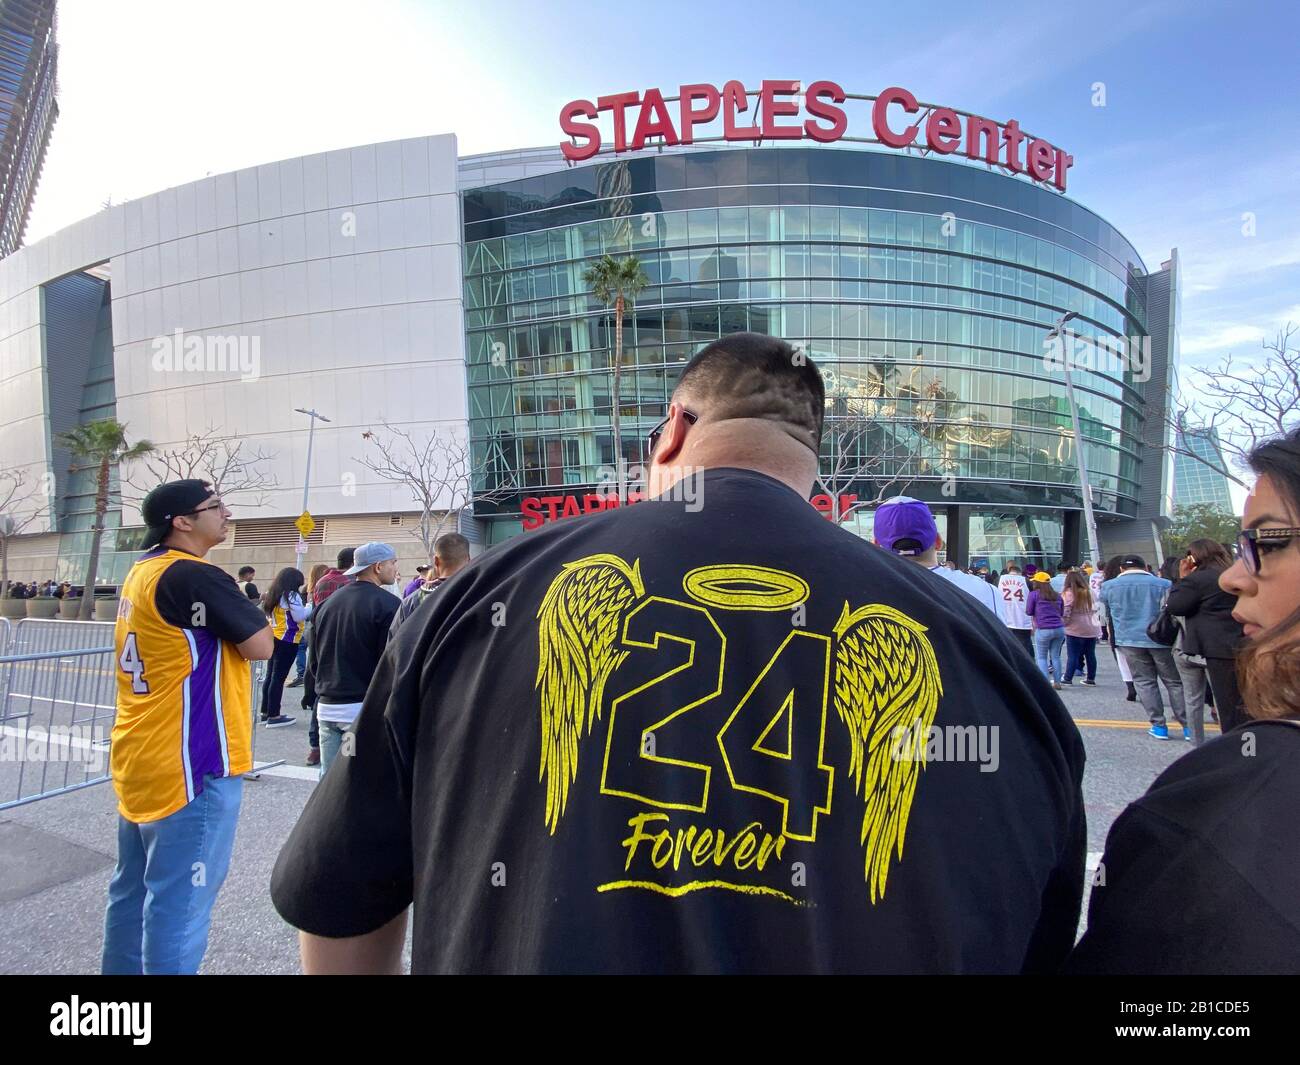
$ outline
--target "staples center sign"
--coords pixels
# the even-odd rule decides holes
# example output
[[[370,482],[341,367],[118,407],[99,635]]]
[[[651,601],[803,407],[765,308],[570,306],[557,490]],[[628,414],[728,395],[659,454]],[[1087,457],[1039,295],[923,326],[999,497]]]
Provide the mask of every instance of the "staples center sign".
[[[571,139],[559,144],[566,159],[579,162],[595,155],[602,147],[602,130],[591,122],[607,111],[612,119],[614,153],[641,150],[651,138],[670,146],[695,143],[696,128],[721,119],[723,140],[732,141],[784,140],[808,139],[827,144],[845,138],[849,123],[844,90],[835,82],[820,80],[803,90],[799,81],[764,80],[748,123],[740,117],[750,110],[750,95],[739,81],[728,81],[721,89],[709,84],[681,85],[676,108],[671,110],[660,89],[601,96],[596,101],[574,100],[562,107],[559,118],[562,131]],[[891,86],[871,102],[871,123],[875,140],[894,149],[920,148],[941,155],[959,153],[1064,191],[1073,156],[1045,140],[1025,135],[1014,118],[1004,124],[976,116],[961,115],[949,108],[921,105],[909,90]],[[908,119],[925,109],[923,141],[920,118]]]

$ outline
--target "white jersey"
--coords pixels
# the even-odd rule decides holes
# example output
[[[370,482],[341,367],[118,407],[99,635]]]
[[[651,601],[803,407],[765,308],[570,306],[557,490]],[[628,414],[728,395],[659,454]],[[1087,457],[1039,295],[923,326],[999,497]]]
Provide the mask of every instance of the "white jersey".
[[[954,584],[977,600],[994,613],[999,620],[1004,619],[996,589],[981,577],[939,566],[932,568],[932,572]]]
[[[1105,616],[1104,607],[1102,603],[1100,592],[1104,579],[1104,573],[1098,570],[1093,572],[1088,578],[1092,601],[1099,617],[1104,620]]]
[[[1021,575],[1016,573],[1008,573],[1000,577],[998,584],[998,594],[1001,601],[1004,621],[1009,628],[1018,629],[1031,629],[1031,624],[1025,608],[1028,596],[1027,580]]]

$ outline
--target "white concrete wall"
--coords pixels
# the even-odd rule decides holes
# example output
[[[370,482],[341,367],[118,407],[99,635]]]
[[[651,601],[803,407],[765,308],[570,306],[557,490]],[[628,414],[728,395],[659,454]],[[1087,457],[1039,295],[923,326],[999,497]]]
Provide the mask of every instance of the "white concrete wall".
[[[291,409],[312,406],[333,421],[316,429],[310,509],[321,515],[400,512],[415,509],[406,492],[379,480],[355,460],[365,449],[361,433],[387,420],[419,435],[434,429],[465,435],[467,418],[456,137],[447,135],[358,147],[278,162],[208,178],[108,209],[0,261],[0,464],[44,472],[50,463],[40,319],[40,285],[73,270],[108,261],[112,284],[117,412],[134,437],[167,449],[208,428],[276,454],[268,468],[280,481],[267,506],[243,516],[272,517],[298,514],[305,470],[307,419]],[[242,350],[253,369],[167,368],[161,338],[173,338],[175,329],[226,351]]]

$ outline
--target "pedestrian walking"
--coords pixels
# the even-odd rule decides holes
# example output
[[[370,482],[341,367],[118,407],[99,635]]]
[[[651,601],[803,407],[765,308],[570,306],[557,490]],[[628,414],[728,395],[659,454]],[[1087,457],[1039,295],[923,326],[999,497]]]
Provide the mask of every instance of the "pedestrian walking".
[[[1186,719],[1182,684],[1170,645],[1159,643],[1149,635],[1148,629],[1159,615],[1171,585],[1169,581],[1148,572],[1142,556],[1131,554],[1120,558],[1118,576],[1103,583],[1101,594],[1114,629],[1116,646],[1131,671],[1137,694],[1150,721],[1149,735],[1158,740],[1166,740],[1170,737],[1159,688],[1163,684],[1173,716],[1187,739],[1192,735]]]
[[[245,596],[255,602],[260,601],[260,594],[254,580],[256,573],[255,568],[251,566],[242,566],[238,572],[238,579],[240,587]]]
[[[1076,673],[1085,673],[1082,683],[1089,686],[1095,686],[1097,664],[1095,650],[1101,631],[1098,604],[1094,601],[1088,579],[1080,570],[1073,570],[1067,574],[1062,598],[1066,645],[1066,667],[1063,683],[1070,686]]]
[[[1065,638],[1062,597],[1055,590],[1046,571],[1041,569],[1034,575],[1025,611],[1034,624],[1033,638],[1036,662],[1054,689],[1060,690],[1063,674],[1061,662]]]
[[[1010,562],[998,582],[998,593],[1001,600],[1004,621],[1012,635],[1032,660],[1036,658],[1032,640],[1032,623],[1025,609],[1028,600],[1029,590],[1028,583],[1022,574],[1018,563]]]

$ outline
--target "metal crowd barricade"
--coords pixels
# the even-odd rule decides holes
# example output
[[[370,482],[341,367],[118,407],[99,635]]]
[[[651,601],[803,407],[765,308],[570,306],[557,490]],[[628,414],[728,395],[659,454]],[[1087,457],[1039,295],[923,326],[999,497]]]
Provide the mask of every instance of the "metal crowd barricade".
[[[115,710],[114,654],[112,645],[0,656],[0,810],[109,781],[108,749]]]
[[[1,652],[9,655],[30,654],[111,646],[114,641],[114,621],[84,621],[57,619],[21,618],[13,626],[9,644]]]
[[[109,753],[116,698],[115,649],[111,642],[102,645],[0,655],[0,810],[110,781]],[[261,678],[267,663],[250,663],[253,768],[245,779],[259,779],[261,771],[285,764],[285,759],[258,763],[256,757]],[[23,640],[38,644],[51,638],[39,625],[26,627]],[[64,627],[77,623],[62,621],[53,623]],[[17,640],[19,625],[12,634]]]
[[[257,736],[261,730],[260,725],[261,691],[266,672],[270,667],[269,661],[254,661],[249,663],[252,688],[250,701],[252,720],[252,729],[250,745],[250,756],[253,766],[249,773],[244,774],[245,780],[258,780],[263,770],[285,765],[287,760],[282,758],[274,761],[258,763],[256,757]]]

